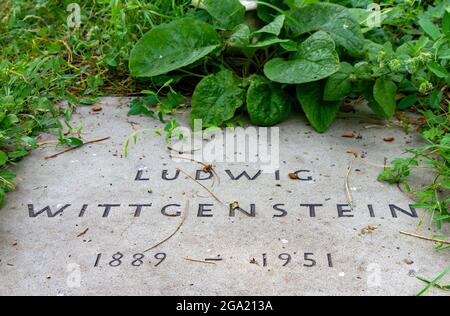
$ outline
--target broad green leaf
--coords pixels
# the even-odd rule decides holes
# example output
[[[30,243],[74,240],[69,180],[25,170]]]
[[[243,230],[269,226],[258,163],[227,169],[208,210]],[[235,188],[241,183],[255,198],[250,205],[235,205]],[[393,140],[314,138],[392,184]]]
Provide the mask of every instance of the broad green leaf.
[[[132,77],[151,77],[158,76],[191,64],[204,57],[210,53],[220,45],[220,41],[218,35],[212,26],[203,22],[188,18],[183,18],[172,22],[168,24],[163,24],[155,27],[145,35],[135,46],[131,52],[129,66]]]
[[[438,54],[440,59],[450,59],[450,49],[445,47],[441,47],[439,50]]]
[[[175,109],[176,109],[182,105],[185,99],[184,96],[176,92],[172,91],[167,95],[165,99],[162,100],[159,104],[157,108],[159,112],[161,112],[165,114],[169,114],[173,113]]]
[[[84,144],[83,140],[80,139],[75,137],[71,137],[66,139],[65,140],[65,144],[76,147],[80,146]]]
[[[8,155],[4,152],[0,150],[0,167],[4,165],[5,165],[8,160]]]
[[[16,178],[16,174],[5,170],[0,170],[0,177],[1,177],[6,180],[12,180]]]
[[[414,50],[416,54],[420,52],[428,43],[429,42],[429,38],[425,36],[422,36],[416,43],[414,47]]]
[[[0,187],[0,208],[3,207],[6,195],[4,189]]]
[[[441,35],[439,28],[434,24],[430,21],[426,19],[420,19],[418,22],[418,23],[422,28],[433,40],[437,40]]]
[[[348,10],[353,17],[359,24],[367,27],[368,26],[367,23],[369,19],[369,18],[373,12],[366,9],[360,8],[349,8]]]
[[[350,12],[346,7],[340,5],[329,3],[314,3],[291,10],[289,16],[286,21],[289,28],[293,31],[294,35],[299,35],[320,30],[329,32],[338,45],[342,46],[348,50],[353,55],[361,55],[364,47],[364,38],[359,25]]]
[[[297,84],[310,82],[319,80],[327,77],[339,70],[339,57],[335,49],[335,44],[332,38],[325,32],[320,31],[315,33],[298,46],[298,51],[288,60],[277,58],[273,59],[267,63],[264,68],[264,72],[269,79],[276,82],[292,84]]]
[[[430,95],[429,99],[430,105],[430,107],[434,109],[438,109],[441,103],[443,96],[443,92],[441,91],[433,91]]]
[[[234,30],[233,34],[229,37],[228,43],[231,47],[242,48],[246,47],[250,44],[251,32],[249,26],[245,24],[242,24],[237,26]]]
[[[404,110],[409,108],[411,107],[419,101],[419,98],[415,95],[409,95],[405,97],[399,102],[398,107],[400,110]]]
[[[11,152],[8,153],[8,157],[13,160],[17,160],[22,158],[28,155],[29,153],[30,152],[24,149],[18,149],[18,150]]]
[[[432,61],[427,64],[427,65],[431,72],[432,71],[437,77],[442,78],[448,78],[449,76],[449,72],[445,68],[435,61]]]
[[[261,48],[270,46],[275,44],[288,42],[290,40],[284,39],[279,39],[277,36],[280,32],[284,22],[284,16],[279,16],[277,21],[272,22],[276,25],[268,25],[262,29],[252,33],[250,27],[244,23],[240,25],[235,28],[233,33],[229,38],[228,42],[231,47],[242,48]],[[277,29],[279,26],[279,30]]]
[[[255,34],[266,33],[271,34],[277,36],[279,36],[284,25],[285,20],[285,16],[283,15],[279,15],[281,16],[276,17],[274,21],[260,29],[254,32]]]
[[[325,132],[331,125],[335,119],[340,107],[340,101],[322,101],[323,97],[323,82],[314,82],[297,86],[297,97],[303,110],[304,111],[309,122],[310,122],[314,129],[321,133]]]
[[[432,49],[436,51],[435,56],[437,57],[436,60],[438,59],[442,59],[441,55],[442,51],[443,50],[448,49],[449,40],[448,38],[443,36],[433,43]]]
[[[148,106],[144,103],[142,99],[135,99],[131,102],[131,106],[129,111],[128,112],[128,116],[145,115],[153,118],[157,118],[154,112],[150,110],[149,110]],[[158,102],[155,98],[156,102],[150,104],[154,105]]]
[[[378,59],[380,54],[383,54],[383,56],[391,56],[394,54],[393,50],[392,45],[390,42],[386,42],[386,43],[382,45],[371,41],[366,39],[365,43],[364,50],[366,54],[366,62],[367,62],[371,61],[378,65]]]
[[[377,79],[373,88],[373,99],[369,96],[368,104],[375,113],[382,118],[388,118],[392,117],[395,113],[396,107],[396,97],[397,87],[394,82],[388,79],[384,78]]]
[[[203,0],[201,3],[213,18],[215,26],[220,29],[231,30],[238,25],[243,23],[245,19],[245,7],[241,4],[239,0],[229,0],[225,1],[209,0]]]
[[[247,93],[247,110],[250,116],[251,122],[256,125],[263,126],[272,126],[281,122],[287,118],[291,111],[291,100],[290,96],[277,86],[262,76],[257,75],[250,77],[250,86]]]
[[[447,35],[450,35],[450,13],[447,11],[446,11],[443,18],[442,25],[443,32]]]
[[[344,62],[340,64],[340,70],[329,77],[325,85],[324,98],[325,101],[337,101],[341,100],[347,96],[352,93],[352,84],[351,75],[353,74],[354,70],[353,66],[348,63]]]
[[[21,136],[21,141],[27,145],[33,148],[37,148],[39,147],[38,143],[35,138],[27,136],[23,136],[22,138]]]
[[[9,114],[5,117],[4,117],[2,121],[1,120],[0,128],[4,129],[8,129],[9,128],[15,124],[19,123],[20,121],[18,117],[14,114]]]
[[[276,7],[282,10],[289,9],[286,5],[285,0],[265,0],[260,2],[259,2],[257,6],[257,14],[259,18],[263,21],[267,23],[271,22],[274,18],[275,16],[279,15],[279,11],[272,8]],[[264,5],[267,4],[269,5]]]
[[[295,41],[289,40],[288,41],[280,43],[280,46],[285,50],[289,52],[296,52],[298,47],[298,45]]]
[[[190,115],[190,120],[192,127],[194,124],[194,120],[198,119],[202,120],[203,127],[210,127],[221,126],[227,121],[234,117],[235,111],[244,104],[245,96],[245,92],[240,86],[240,82],[230,70],[224,70],[223,71],[206,77],[200,81],[195,90],[192,99],[192,111]]]
[[[270,36],[257,42],[253,44],[248,45],[247,47],[250,48],[261,48],[271,46],[275,44],[284,43],[286,43],[290,41],[291,40],[284,39],[280,39],[274,36]]]

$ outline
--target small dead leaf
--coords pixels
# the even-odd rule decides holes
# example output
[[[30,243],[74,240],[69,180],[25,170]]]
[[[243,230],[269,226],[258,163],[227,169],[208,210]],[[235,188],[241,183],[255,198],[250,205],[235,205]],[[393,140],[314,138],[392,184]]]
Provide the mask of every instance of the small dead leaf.
[[[18,244],[18,242],[16,240],[12,242],[12,246],[17,246]]]
[[[369,225],[361,230],[361,235],[367,235],[373,233],[378,227],[378,225],[372,224]]]
[[[206,165],[205,167],[204,165],[203,172],[207,173],[211,173],[213,167],[211,166],[213,165]]]
[[[377,229],[378,227],[378,225],[370,224],[367,228],[371,231],[373,231]]]
[[[382,139],[386,142],[392,142],[396,139],[394,137],[390,136],[386,137],[385,137]]]
[[[354,150],[348,150],[347,153],[352,154],[354,154],[352,155],[356,158],[358,158],[358,153]]]
[[[255,258],[253,258],[250,260],[250,264],[254,264],[258,265],[258,263]]]
[[[410,259],[404,259],[404,261],[407,265],[411,265],[415,262]]]
[[[299,178],[298,174],[294,173],[289,173],[289,175],[288,175],[291,180],[299,180]]]
[[[371,231],[369,229],[365,228],[364,227],[361,231],[361,235],[366,235],[371,233]]]
[[[342,134],[341,137],[346,138],[353,138],[355,137],[354,133],[344,133],[346,134]]]
[[[92,107],[92,111],[97,112],[99,112],[103,110],[103,108],[102,107],[97,105],[97,106]]]

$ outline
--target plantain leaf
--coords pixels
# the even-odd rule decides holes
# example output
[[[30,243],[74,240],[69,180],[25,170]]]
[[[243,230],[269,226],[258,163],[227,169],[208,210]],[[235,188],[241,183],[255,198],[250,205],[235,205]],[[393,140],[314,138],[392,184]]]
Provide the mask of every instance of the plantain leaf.
[[[449,73],[448,70],[437,62],[435,61],[430,61],[428,64],[428,66],[429,70],[433,72],[437,77],[442,78],[444,79],[449,77]]]
[[[325,101],[337,101],[341,100],[347,96],[352,92],[352,83],[351,76],[354,70],[353,66],[348,63],[344,62],[340,64],[340,70],[329,77],[325,85],[324,98]]]
[[[130,72],[133,77],[152,77],[164,74],[182,67],[190,65],[209,54],[221,44],[218,35],[213,27],[206,23],[196,20],[188,18],[183,18],[172,22],[168,24],[163,24],[155,27],[140,39],[131,52],[129,64]]]
[[[254,32],[255,34],[264,33],[271,34],[277,36],[279,36],[284,25],[285,19],[285,15],[281,15],[277,17],[276,16],[275,20],[262,28]]]
[[[255,75],[250,78],[250,85],[247,94],[247,110],[250,116],[251,122],[256,125],[265,126],[272,126],[281,122],[287,118],[291,111],[291,100],[290,96],[277,86],[262,76]]]
[[[238,25],[242,24],[245,19],[245,8],[239,0],[229,0],[225,1],[209,0],[202,0],[202,5],[208,12],[213,18],[215,27],[219,29],[231,30]]]
[[[339,45],[347,49],[352,55],[357,56],[361,55],[364,47],[364,38],[358,22],[354,18],[349,10],[345,7],[340,5],[329,3],[314,3],[291,10],[286,23],[295,35],[299,35],[320,30],[328,32],[336,42]]]
[[[299,45],[297,52],[288,60],[281,58],[277,58],[273,59],[267,63],[264,68],[264,72],[270,80],[281,83],[296,84],[305,83],[319,80],[327,77],[338,71],[339,67],[339,57],[335,49],[335,44],[332,38],[326,32],[320,31],[315,33]]]
[[[233,32],[228,41],[228,44],[232,47],[240,48],[244,48],[248,46],[250,44],[250,40],[252,33],[248,25],[244,24],[240,24],[234,28]]]
[[[0,208],[3,207],[5,201],[6,195],[6,194],[3,188],[0,187]]]
[[[4,152],[0,150],[0,167],[4,165],[5,165],[8,160],[8,155]]]
[[[323,91],[324,91],[323,82],[314,82],[297,86],[297,97],[303,110],[304,111],[309,122],[310,122],[314,129],[321,133],[325,132],[332,124],[339,110],[340,105],[340,101],[322,101]]]
[[[379,116],[383,118],[388,118],[392,117],[395,113],[396,107],[396,97],[397,87],[394,82],[388,79],[384,78],[380,78],[376,80],[373,90],[373,96],[376,103],[373,102],[369,102],[369,105],[375,113]]]
[[[192,99],[192,110],[190,116],[191,125],[194,126],[194,120],[198,119],[202,120],[203,127],[223,126],[225,122],[233,118],[236,110],[244,104],[245,94],[244,90],[240,86],[240,82],[230,70],[224,70],[220,72],[206,77],[200,81],[195,90]]]

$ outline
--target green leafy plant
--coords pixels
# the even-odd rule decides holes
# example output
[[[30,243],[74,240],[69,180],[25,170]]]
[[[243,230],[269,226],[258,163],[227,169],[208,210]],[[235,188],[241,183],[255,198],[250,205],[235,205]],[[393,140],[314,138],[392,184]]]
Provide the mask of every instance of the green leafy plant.
[[[205,11],[193,11],[188,16],[154,28],[139,41],[131,53],[129,66],[131,74],[136,77],[151,77],[159,75],[174,75],[178,72],[199,71],[206,77],[201,80],[194,92],[192,119],[202,119],[207,126],[222,126],[235,115],[247,112],[254,123],[262,125],[275,125],[287,117],[291,107],[283,106],[284,115],[278,115],[279,119],[254,119],[264,116],[269,109],[274,107],[272,98],[261,99],[257,107],[253,104],[243,106],[254,97],[244,95],[252,93],[254,85],[245,85],[251,78],[259,78],[269,83],[270,91],[278,91],[277,95],[292,95],[292,85],[297,91],[298,101],[312,125],[318,132],[324,132],[332,124],[340,104],[347,97],[365,97],[375,114],[385,119],[392,117],[398,108],[405,109],[414,105],[431,91],[448,84],[449,14],[442,5],[436,16],[423,15],[418,19],[417,28],[422,32],[403,37],[394,45],[389,41],[382,41],[373,34],[377,27],[363,28],[355,8],[346,8],[347,1],[320,2],[288,1],[275,1],[259,2],[257,13],[251,19],[243,14],[244,8],[237,0],[225,1],[203,1],[201,7],[210,15],[198,14]],[[397,35],[398,30],[388,30],[387,34],[391,36]],[[222,82],[223,69],[227,69],[227,79]],[[437,21],[443,21],[442,31],[437,25]],[[230,91],[227,95],[230,99],[223,95],[224,90]],[[310,92],[304,87],[315,88]]]
[[[444,223],[450,221],[450,194],[449,196],[450,185],[450,115],[438,116],[429,110],[425,115],[427,118],[427,125],[422,134],[429,144],[425,146],[412,149],[407,152],[411,156],[406,158],[398,158],[392,161],[393,166],[385,169],[379,176],[379,180],[394,184],[399,184],[409,193],[415,196],[417,200],[415,207],[428,210],[433,216],[436,227],[440,230]],[[415,174],[419,168],[426,168],[421,170],[435,176],[432,183],[416,188],[412,188],[409,183],[410,177]]]
[[[436,282],[438,282],[442,279],[449,273],[450,273],[450,266],[447,267],[447,268],[434,279],[431,281],[421,277],[416,278],[428,284],[418,293],[417,292],[417,296],[421,296],[429,290],[430,288],[435,287],[442,290],[448,290],[450,289],[450,285],[441,285]]]

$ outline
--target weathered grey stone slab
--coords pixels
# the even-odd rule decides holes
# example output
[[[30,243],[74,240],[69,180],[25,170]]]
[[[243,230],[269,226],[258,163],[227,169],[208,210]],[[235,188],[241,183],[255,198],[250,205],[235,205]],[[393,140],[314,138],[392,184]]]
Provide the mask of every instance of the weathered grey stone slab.
[[[101,104],[103,111],[94,114],[89,108],[81,108],[73,120],[84,125],[83,136],[86,140],[111,136],[110,140],[90,145],[49,160],[43,158],[61,149],[51,148],[36,151],[17,167],[18,190],[9,194],[7,204],[0,212],[0,295],[108,295],[113,294],[164,295],[382,295],[386,294],[413,295],[424,285],[414,275],[433,278],[448,265],[448,253],[434,251],[431,243],[400,235],[400,231],[414,232],[419,221],[409,206],[413,202],[395,187],[375,181],[379,168],[357,161],[353,163],[348,185],[355,204],[351,211],[344,185],[348,167],[353,158],[347,151],[354,150],[372,162],[383,164],[385,156],[390,160],[421,141],[413,135],[405,135],[399,128],[375,126],[365,113],[342,114],[330,131],[322,135],[314,133],[299,113],[294,115],[280,128],[280,154],[279,181],[276,173],[262,173],[253,180],[243,177],[233,182],[226,170],[235,176],[246,170],[250,176],[257,174],[258,167],[249,163],[217,163],[214,167],[221,181],[200,181],[216,198],[199,184],[186,176],[185,172],[193,177],[202,166],[191,161],[173,162],[163,138],[151,134],[139,135],[137,145],[131,144],[128,159],[122,154],[125,141],[136,129],[159,128],[163,125],[147,118],[127,117],[128,99],[104,99]],[[183,171],[175,181],[161,180],[165,169],[169,177],[174,176],[178,167]],[[176,231],[173,237],[145,254],[143,260],[139,254],[166,239]],[[287,174],[306,169],[298,175],[302,180],[291,180]],[[362,138],[344,138],[340,135],[353,131]],[[382,141],[385,136],[395,136],[395,142]],[[447,293],[433,289],[428,293],[439,295]],[[187,115],[180,115],[179,120],[186,123]],[[249,216],[251,205],[254,204],[254,216]],[[362,229],[369,227],[375,229],[368,233]],[[46,214],[47,205],[53,213]],[[419,234],[430,235],[425,229]],[[230,208],[238,205],[244,210]],[[204,261],[217,258],[221,261]]]

